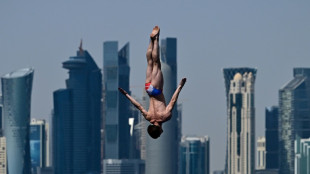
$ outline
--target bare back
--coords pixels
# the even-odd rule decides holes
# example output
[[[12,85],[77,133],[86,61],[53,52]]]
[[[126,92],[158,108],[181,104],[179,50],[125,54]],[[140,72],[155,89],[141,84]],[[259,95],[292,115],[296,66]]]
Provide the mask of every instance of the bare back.
[[[166,106],[166,104],[165,99],[163,94],[160,94],[160,95],[153,97],[155,96],[150,96],[150,102],[149,109],[147,113],[147,120],[151,122],[151,123],[158,122],[158,123],[162,123],[169,120],[168,118],[171,116],[171,113],[167,113]]]

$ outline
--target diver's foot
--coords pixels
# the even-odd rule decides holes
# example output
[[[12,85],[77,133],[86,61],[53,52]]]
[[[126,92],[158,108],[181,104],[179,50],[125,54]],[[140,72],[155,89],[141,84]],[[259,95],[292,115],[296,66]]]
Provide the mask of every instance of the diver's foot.
[[[155,26],[152,31],[150,35],[150,37],[153,41],[153,39],[158,39],[160,31],[160,28],[157,26]]]
[[[185,85],[187,79],[185,78],[183,78],[180,83],[179,86],[180,84],[181,88]]]

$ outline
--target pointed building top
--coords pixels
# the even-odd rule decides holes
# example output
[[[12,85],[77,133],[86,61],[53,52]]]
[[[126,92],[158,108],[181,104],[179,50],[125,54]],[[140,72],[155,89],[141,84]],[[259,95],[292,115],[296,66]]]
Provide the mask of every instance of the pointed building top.
[[[83,40],[81,38],[80,43],[79,49],[81,55],[83,53],[83,49],[82,46]]]

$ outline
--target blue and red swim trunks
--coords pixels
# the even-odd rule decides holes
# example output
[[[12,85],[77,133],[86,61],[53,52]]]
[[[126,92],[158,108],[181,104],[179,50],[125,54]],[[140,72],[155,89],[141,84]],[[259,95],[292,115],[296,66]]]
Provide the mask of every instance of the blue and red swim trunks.
[[[155,87],[150,84],[152,83],[145,83],[145,89],[147,93],[151,96],[156,96],[161,94],[163,92],[159,89],[156,89]]]

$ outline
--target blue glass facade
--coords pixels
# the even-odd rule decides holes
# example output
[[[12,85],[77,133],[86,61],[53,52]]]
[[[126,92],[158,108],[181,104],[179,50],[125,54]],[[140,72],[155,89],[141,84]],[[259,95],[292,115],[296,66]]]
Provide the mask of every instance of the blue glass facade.
[[[284,174],[294,174],[294,161],[295,157],[294,148],[294,141],[298,138],[310,138],[310,74],[310,68],[294,68],[294,78],[282,88],[279,91],[279,160],[279,173]]]
[[[272,107],[270,108],[266,108],[265,111],[265,124],[266,130],[265,134],[266,140],[266,169],[278,169],[278,164],[279,158],[278,154],[279,144],[279,140],[278,131],[279,127],[278,120],[279,118],[278,107]]]
[[[4,136],[6,137],[7,149],[7,159],[8,173],[13,174],[30,174],[30,166],[31,168],[30,159],[29,128],[30,122],[31,96],[33,76],[34,70],[30,68],[26,68],[5,75],[1,78],[2,82],[3,106],[3,118],[4,122],[3,126]]]
[[[130,108],[130,102],[123,96],[118,92],[118,87],[120,87],[127,91],[130,95],[129,86],[130,69],[129,64],[129,43],[125,44],[125,46],[118,51],[118,41],[109,41],[103,43],[104,55],[103,59],[104,65],[104,96],[105,134],[105,159],[124,159],[129,158],[130,131],[130,127],[128,123],[128,120],[131,115]]]
[[[37,167],[42,167],[40,168],[46,167],[46,150],[47,152],[46,145],[46,138],[45,121],[43,120],[38,120],[32,119],[30,126],[30,150],[32,174],[37,174]]]
[[[172,118],[167,122],[163,124],[163,133],[159,138],[155,140],[147,135],[146,158],[146,174],[155,174],[159,173],[164,174],[176,174],[178,171],[178,150],[180,139],[179,141],[181,131],[179,129],[178,119],[177,104],[172,111]],[[164,78],[164,87],[163,92],[167,103],[169,102],[177,86],[177,38],[166,38],[161,41],[161,62],[162,70]]]
[[[69,77],[66,81],[66,89],[61,89],[54,92],[54,105],[53,128],[53,162],[55,170],[55,174],[63,174],[67,173],[82,174],[89,172],[100,172],[100,137],[101,105],[101,87],[102,78],[101,71],[96,64],[90,54],[86,51],[80,50],[75,57],[71,57],[68,61],[63,62],[63,67],[69,70]]]
[[[210,172],[210,145],[209,138],[207,137],[200,137],[202,138],[194,137],[184,137],[181,143],[180,148],[180,170],[179,174],[209,174]]]

